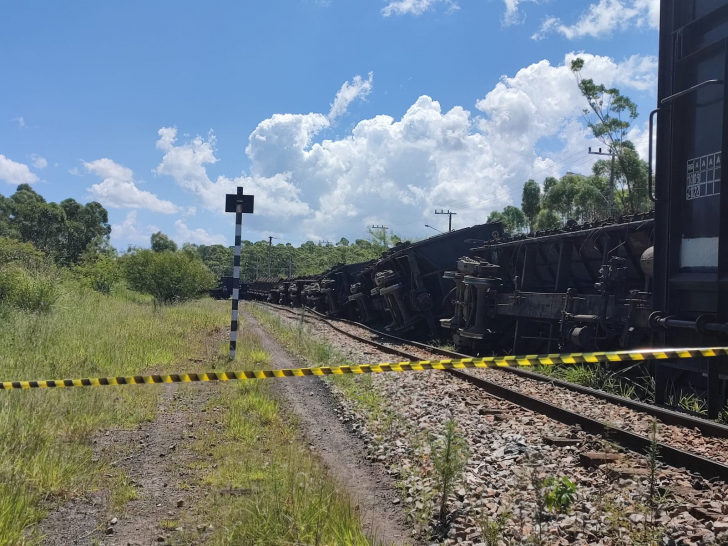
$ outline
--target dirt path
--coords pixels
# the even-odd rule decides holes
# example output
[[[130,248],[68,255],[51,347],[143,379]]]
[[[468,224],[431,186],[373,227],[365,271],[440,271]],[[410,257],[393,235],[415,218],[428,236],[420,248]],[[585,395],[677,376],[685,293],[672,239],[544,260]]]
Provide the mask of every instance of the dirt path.
[[[214,409],[207,403],[219,393],[220,385],[212,383],[128,388],[161,388],[156,419],[133,430],[114,430],[100,433],[95,442],[95,456],[112,462],[108,477],[117,484],[126,475],[125,491],[134,497],[117,514],[110,509],[112,492],[107,490],[90,493],[85,497],[73,499],[53,511],[38,527],[45,546],[147,546],[173,543],[181,521],[190,520],[209,492],[201,490],[192,469],[196,463],[206,462],[207,454],[191,449],[203,427],[218,427]],[[292,380],[276,380],[272,385],[287,411],[299,420],[302,435],[333,477],[345,487],[358,505],[362,522],[368,533],[387,546],[411,544],[410,533],[400,509],[393,503],[398,497],[394,482],[381,467],[367,462],[364,444],[340,423],[331,394],[320,379],[312,377]],[[258,335],[265,350],[271,354],[273,366],[281,368],[301,366],[250,315],[246,315],[247,327]],[[202,544],[207,530],[197,528],[199,538]]]
[[[133,430],[110,431],[97,440],[97,453],[102,457],[117,461],[111,468],[123,470],[130,479],[130,484],[136,491],[137,498],[129,501],[121,514],[109,513],[108,492],[73,501],[54,512],[41,525],[41,532],[46,535],[44,542],[48,546],[100,544],[104,546],[146,546],[166,543],[185,511],[192,509],[199,500],[201,492],[196,488],[190,465],[201,456],[190,449],[196,438],[195,432],[198,425],[215,426],[214,415],[208,415],[205,405],[219,390],[219,385],[206,383],[193,385],[167,385],[159,388],[163,389],[155,421]]]
[[[275,381],[274,388],[299,420],[302,432],[310,442],[311,447],[319,456],[330,474],[342,484],[359,505],[362,523],[369,533],[375,536],[383,544],[412,544],[409,530],[404,520],[401,508],[394,504],[399,499],[393,479],[378,465],[367,462],[365,444],[350,432],[340,421],[335,411],[335,404],[328,389],[318,377],[287,379]],[[263,329],[252,315],[245,313],[248,328],[258,336],[266,352],[272,355],[272,366],[278,368],[292,368],[301,367],[301,362],[297,362]]]

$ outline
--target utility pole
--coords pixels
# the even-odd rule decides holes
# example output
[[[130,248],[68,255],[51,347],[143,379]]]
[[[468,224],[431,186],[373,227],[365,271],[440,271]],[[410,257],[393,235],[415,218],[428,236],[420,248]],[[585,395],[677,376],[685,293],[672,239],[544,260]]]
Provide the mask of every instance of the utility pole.
[[[271,277],[271,254],[272,240],[274,239],[278,239],[278,238],[271,236],[269,236],[268,257],[268,277]]]
[[[369,229],[382,229],[383,231],[383,238],[384,246],[388,248],[386,237],[386,230],[389,229],[387,226],[381,225],[374,225],[369,227],[371,228]]]
[[[448,231],[451,232],[452,230],[452,216],[458,214],[454,212],[452,212],[448,209],[447,211],[444,211],[444,209],[439,210],[441,211],[436,210],[433,212],[437,215],[446,214],[449,216],[449,227]]]
[[[608,148],[609,152],[602,152],[602,148],[598,148],[598,151],[593,152],[590,146],[588,153],[592,155],[609,156],[611,157],[611,165],[609,189],[608,200],[608,217],[613,217],[613,213],[614,205],[613,201],[614,197],[614,186],[615,164],[616,153],[612,147]]]

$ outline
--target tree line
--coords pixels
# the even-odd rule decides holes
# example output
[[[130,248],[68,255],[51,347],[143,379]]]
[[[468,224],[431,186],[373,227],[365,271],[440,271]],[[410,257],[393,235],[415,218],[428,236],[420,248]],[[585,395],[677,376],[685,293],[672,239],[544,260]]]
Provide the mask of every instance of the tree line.
[[[295,248],[291,243],[281,244],[271,244],[266,240],[254,242],[247,240],[241,241],[241,279],[245,282],[250,282],[260,277],[281,277],[314,275],[338,264],[349,264],[367,261],[377,258],[391,246],[398,243],[402,240],[395,235],[384,238],[384,235],[372,230],[369,239],[356,239],[353,243],[343,237],[335,244],[308,241]],[[183,245],[182,249],[195,252],[216,276],[231,275],[234,251],[234,247],[226,247],[222,245],[195,245],[190,243]]]
[[[43,311],[50,309],[56,300],[53,287],[59,282],[71,278],[99,292],[110,294],[119,287],[150,295],[159,303],[172,303],[202,296],[215,287],[218,277],[232,274],[234,250],[233,246],[184,244],[180,247],[164,233],[158,232],[151,235],[149,248],[130,247],[120,254],[110,243],[111,227],[108,220],[108,211],[96,201],[83,205],[72,199],[66,199],[59,203],[49,202],[27,184],[21,184],[11,196],[0,195],[0,306],[8,304],[30,310]],[[243,241],[241,268],[243,281],[248,282],[263,276],[315,275],[338,263],[353,263],[371,260],[381,255],[388,247],[401,241],[398,237],[372,230],[370,239],[358,239],[351,243],[344,237],[335,244],[307,242],[298,247],[287,244],[269,245],[268,241]]]

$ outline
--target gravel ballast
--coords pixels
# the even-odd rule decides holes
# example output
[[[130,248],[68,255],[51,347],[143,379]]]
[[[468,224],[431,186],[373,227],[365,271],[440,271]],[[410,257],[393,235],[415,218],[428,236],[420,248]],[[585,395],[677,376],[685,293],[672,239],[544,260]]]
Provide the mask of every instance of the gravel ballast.
[[[340,419],[365,441],[370,459],[381,461],[400,482],[402,508],[411,520],[414,533],[424,537],[441,532],[442,544],[485,545],[482,528],[502,514],[506,523],[502,538],[512,544],[530,543],[553,544],[728,544],[728,489],[723,482],[707,481],[682,470],[659,466],[655,484],[660,497],[654,510],[650,508],[649,460],[644,456],[619,450],[604,440],[488,395],[476,387],[441,371],[346,377],[360,384],[351,388],[336,380],[327,382],[341,404]],[[470,370],[475,375],[647,437],[653,418],[635,411],[546,383],[511,375],[498,370]],[[447,525],[436,525],[437,482],[430,458],[430,437],[437,437],[452,416],[468,447],[468,459],[462,477],[450,495]],[[307,334],[332,345],[344,357],[359,364],[393,361],[398,359],[335,331],[322,322],[306,325]],[[720,461],[728,461],[727,440],[703,437],[698,431],[658,424],[658,441]],[[576,484],[576,497],[570,509],[559,512],[539,510],[539,485],[546,477],[567,478]],[[350,391],[371,391],[384,407],[374,412]],[[615,453],[615,461],[585,467],[586,453]],[[436,360],[442,357],[412,346],[396,346],[420,358]],[[373,339],[371,331],[338,322],[336,326]],[[285,324],[296,325],[294,317],[273,310]]]

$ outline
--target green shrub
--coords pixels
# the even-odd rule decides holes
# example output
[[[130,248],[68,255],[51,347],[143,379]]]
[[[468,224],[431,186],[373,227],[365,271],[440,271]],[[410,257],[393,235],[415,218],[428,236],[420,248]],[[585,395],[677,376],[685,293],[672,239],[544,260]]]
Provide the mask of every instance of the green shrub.
[[[45,255],[29,243],[25,243],[12,239],[4,237],[0,237],[0,268],[12,264],[30,268],[39,268],[43,263]]]
[[[17,308],[33,312],[47,312],[54,306],[60,295],[54,268],[46,264],[44,254],[36,249],[32,244],[24,243],[11,239],[0,237],[0,301],[3,305]]]
[[[547,488],[545,496],[545,507],[549,510],[554,510],[558,512],[568,512],[573,504],[576,496],[576,484],[564,475],[559,481],[556,477],[550,476],[544,480],[544,487]]]
[[[439,513],[439,518],[441,522],[445,521],[448,497],[454,485],[461,475],[467,461],[468,452],[466,440],[457,432],[455,419],[452,417],[446,422],[442,437],[430,442],[431,457],[437,476],[441,498]]]
[[[0,301],[17,308],[33,312],[47,312],[51,310],[60,296],[60,289],[52,275],[29,271],[14,264],[0,268]]]
[[[112,289],[121,279],[121,269],[117,260],[111,256],[103,255],[98,255],[96,259],[88,260],[75,268],[76,272],[83,282],[95,290],[107,295],[111,293]]]
[[[120,259],[124,276],[130,288],[137,291],[151,295],[158,301],[162,303],[174,303],[201,297],[208,293],[215,285],[215,278],[199,257],[187,252],[154,252],[150,250],[139,250],[124,256]]]

